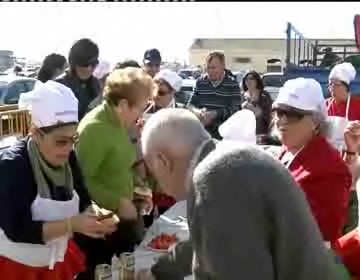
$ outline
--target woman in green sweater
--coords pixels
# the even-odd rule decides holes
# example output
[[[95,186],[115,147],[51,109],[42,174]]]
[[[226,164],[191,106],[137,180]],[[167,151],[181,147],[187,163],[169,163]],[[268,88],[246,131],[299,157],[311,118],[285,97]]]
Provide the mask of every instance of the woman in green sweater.
[[[105,240],[82,239],[77,242],[85,252],[89,269],[88,273],[82,279],[92,279],[95,266],[101,263],[110,263],[113,254],[132,250],[134,245],[136,236],[134,228],[137,223],[138,213],[132,201],[134,192],[134,175],[132,166],[136,160],[136,150],[129,137],[129,131],[135,124],[157,87],[150,77],[142,69],[129,67],[128,68],[116,70],[109,75],[106,81],[104,91],[104,101],[84,117],[78,126],[79,140],[76,146],[77,155],[93,200],[97,202],[99,206],[112,210],[117,213],[121,220],[118,230]]]

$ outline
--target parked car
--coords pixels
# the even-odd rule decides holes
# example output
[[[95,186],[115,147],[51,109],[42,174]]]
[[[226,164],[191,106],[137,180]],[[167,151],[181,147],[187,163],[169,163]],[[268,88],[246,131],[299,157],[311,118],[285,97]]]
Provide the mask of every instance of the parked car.
[[[0,105],[8,105],[17,104],[21,94],[31,91],[34,87],[37,80],[33,78],[11,75],[0,75]]]
[[[281,72],[267,72],[269,73],[264,73],[262,76],[263,86],[264,84],[264,90],[268,92],[273,100],[276,98],[279,92],[279,90],[283,85],[285,82],[285,78],[283,73]]]
[[[183,79],[182,82],[182,86],[179,92],[178,91],[175,95],[176,102],[186,104],[189,102],[193,93],[193,89],[195,85],[196,81],[195,79],[191,78],[189,79]]]

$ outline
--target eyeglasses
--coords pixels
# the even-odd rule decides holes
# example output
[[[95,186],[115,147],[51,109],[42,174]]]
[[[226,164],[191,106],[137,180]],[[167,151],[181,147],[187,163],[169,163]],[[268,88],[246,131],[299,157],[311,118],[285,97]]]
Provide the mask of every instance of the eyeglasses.
[[[279,119],[285,116],[287,120],[291,123],[297,122],[303,119],[307,114],[301,113],[296,111],[280,109],[275,109],[273,111]]]
[[[40,129],[38,129],[38,130],[42,137],[46,137],[45,136],[49,137],[49,139],[55,146],[59,148],[63,148],[67,146],[72,146],[78,142],[78,134],[73,135],[72,137],[61,136],[54,137],[56,136],[52,136],[45,132]]]

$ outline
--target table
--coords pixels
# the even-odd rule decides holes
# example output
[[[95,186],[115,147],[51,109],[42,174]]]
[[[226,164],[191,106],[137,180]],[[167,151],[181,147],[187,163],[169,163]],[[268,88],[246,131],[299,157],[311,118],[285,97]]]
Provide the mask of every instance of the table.
[[[189,236],[189,232],[188,225],[186,219],[186,201],[179,201],[161,216],[157,219],[154,222],[147,232],[144,239],[134,252],[135,262],[135,270],[138,271],[144,269],[149,269],[155,262],[157,258],[161,256],[166,253],[152,251],[146,247],[150,240],[161,233],[176,234],[180,241],[188,240]],[[194,279],[190,276],[184,279],[188,280]]]

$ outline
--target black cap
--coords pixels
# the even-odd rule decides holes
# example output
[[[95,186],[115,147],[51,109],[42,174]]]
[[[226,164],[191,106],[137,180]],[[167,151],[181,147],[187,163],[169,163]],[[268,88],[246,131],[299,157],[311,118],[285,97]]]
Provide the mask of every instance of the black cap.
[[[148,50],[144,53],[144,56],[143,60],[144,64],[153,63],[160,64],[162,60],[160,53],[158,49],[153,48]]]
[[[78,66],[97,64],[99,55],[99,49],[97,45],[91,40],[86,38],[79,40],[75,42],[73,46],[71,47],[69,55],[69,63],[71,67]]]

